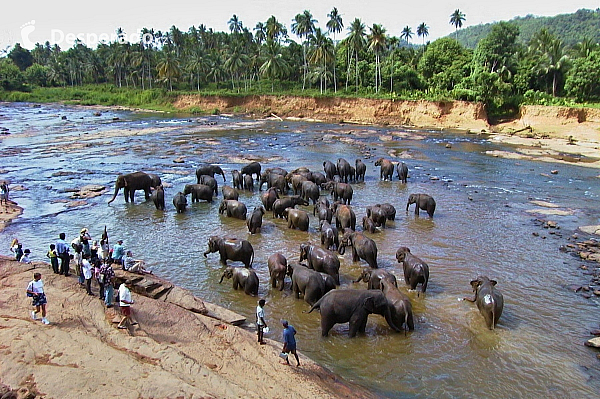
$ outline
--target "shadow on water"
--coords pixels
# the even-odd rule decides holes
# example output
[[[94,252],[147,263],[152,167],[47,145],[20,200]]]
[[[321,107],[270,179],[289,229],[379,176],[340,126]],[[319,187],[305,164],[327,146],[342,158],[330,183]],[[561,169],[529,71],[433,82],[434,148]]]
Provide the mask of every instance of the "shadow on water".
[[[296,327],[299,351],[383,397],[403,398],[414,397],[590,397],[600,391],[596,355],[580,344],[597,324],[597,306],[563,288],[583,279],[577,260],[556,250],[577,226],[597,223],[600,191],[596,171],[574,166],[560,165],[560,175],[546,177],[554,165],[486,156],[485,150],[507,149],[480,136],[436,132],[419,140],[395,133],[398,129],[351,126],[357,137],[347,134],[348,126],[211,117],[191,120],[108,111],[96,119],[90,110],[50,105],[35,109],[25,104],[3,104],[1,125],[10,127],[11,135],[4,138],[3,176],[26,190],[10,192],[25,211],[0,237],[4,249],[15,236],[32,249],[33,259],[44,260],[46,248],[63,230],[71,240],[85,225],[96,239],[106,224],[112,244],[120,237],[136,257],[142,258],[155,273],[191,290],[203,299],[226,306],[253,321],[257,298],[232,290],[230,279],[218,284],[223,268],[216,253],[203,257],[209,235],[232,236],[250,240],[255,250],[254,268],[260,279],[259,296],[267,299],[266,313],[273,331],[269,337],[280,340],[281,328],[276,321],[285,317]],[[321,172],[323,160],[335,161],[342,156],[352,164],[360,157],[368,167],[365,182],[355,184],[352,205],[359,225],[368,205],[389,202],[397,208],[396,220],[370,236],[377,242],[379,266],[393,273],[413,304],[417,329],[406,335],[393,333],[381,316],[371,314],[365,335],[348,339],[348,325],[336,325],[329,338],[320,338],[320,318],[304,301],[295,299],[289,289],[289,279],[283,292],[268,287],[267,257],[280,251],[289,260],[298,261],[300,242],[321,242],[311,206],[303,207],[311,216],[309,232],[287,230],[286,222],[266,213],[261,234],[249,235],[244,222],[218,214],[219,197],[212,203],[190,203],[184,214],[175,213],[171,199],[186,183],[195,183],[195,168],[204,161],[221,165],[231,185],[231,171],[252,160],[290,170],[302,166]],[[108,206],[117,173],[143,170],[159,174],[166,186],[166,212],[159,211],[138,192],[134,204],[125,204],[122,193]],[[505,308],[496,331],[488,331],[475,305],[458,299],[472,295],[469,281],[481,273],[497,280],[505,299]],[[394,253],[402,245],[429,264],[431,275],[427,292],[423,295],[408,291]],[[552,202],[574,214],[552,217],[561,224],[560,235],[547,235],[534,221],[532,198]],[[381,181],[374,161],[391,153],[412,155],[404,159],[410,170],[408,184]],[[65,190],[93,183],[107,186],[106,194],[88,200],[85,206],[70,208],[62,201],[70,201]],[[366,263],[352,261],[350,250],[341,259],[341,288],[364,289],[365,283],[352,284]],[[406,203],[409,193],[429,193],[438,203],[433,220],[423,211],[416,217],[413,206],[406,212]],[[260,205],[260,191],[240,193],[249,211]],[[452,150],[445,148],[445,142],[453,142]],[[548,238],[534,236],[533,231]]]

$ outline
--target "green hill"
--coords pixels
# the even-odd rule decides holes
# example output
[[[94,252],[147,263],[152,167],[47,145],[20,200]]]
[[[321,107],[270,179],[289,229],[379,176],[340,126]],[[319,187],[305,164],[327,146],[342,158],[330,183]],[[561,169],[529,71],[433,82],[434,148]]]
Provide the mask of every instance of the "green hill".
[[[541,29],[544,28],[558,37],[568,46],[572,46],[587,38],[592,38],[596,43],[600,43],[600,8],[595,10],[582,9],[570,14],[563,14],[552,17],[537,17],[532,15],[528,15],[524,17],[517,17],[509,21],[519,27],[520,31],[519,41],[523,43],[528,43],[532,36]],[[487,36],[491,28],[495,23],[490,23],[466,28],[458,30],[458,40],[463,46],[474,49],[479,41]],[[449,37],[455,38],[454,32]]]

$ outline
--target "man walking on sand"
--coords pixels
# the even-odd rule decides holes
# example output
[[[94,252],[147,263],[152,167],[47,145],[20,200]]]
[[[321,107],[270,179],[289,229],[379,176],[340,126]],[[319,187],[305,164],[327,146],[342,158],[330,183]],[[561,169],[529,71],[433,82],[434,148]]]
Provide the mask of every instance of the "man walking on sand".
[[[127,281],[120,285],[119,290],[120,309],[123,316],[117,327],[120,329],[125,329],[128,327],[124,324],[128,321],[131,325],[135,325],[138,323],[132,320],[131,313],[131,305],[134,303],[132,299],[130,290],[131,282]]]
[[[46,317],[46,308],[47,300],[44,291],[44,285],[41,279],[41,273],[34,273],[34,279],[28,284],[27,289],[27,295],[33,298],[32,305],[36,308],[31,313],[33,320],[38,320],[37,315],[41,309],[42,317],[42,323],[46,325],[50,324]]]
[[[266,344],[263,338],[263,334],[264,328],[268,326],[265,321],[265,317],[264,306],[267,302],[263,299],[260,299],[257,306],[256,310],[257,326],[258,342],[262,345]]]
[[[296,351],[296,342],[295,337],[296,331],[293,326],[289,325],[288,320],[282,320],[282,324],[284,328],[283,333],[284,346],[283,347],[282,352],[287,354],[291,353],[294,355],[297,362],[297,366],[300,366],[299,358]],[[289,366],[289,359],[286,355],[285,360]]]

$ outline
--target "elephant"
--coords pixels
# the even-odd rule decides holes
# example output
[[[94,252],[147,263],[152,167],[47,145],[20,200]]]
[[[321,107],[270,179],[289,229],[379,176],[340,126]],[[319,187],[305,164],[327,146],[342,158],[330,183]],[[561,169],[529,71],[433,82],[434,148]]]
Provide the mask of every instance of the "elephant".
[[[288,207],[284,211],[284,216],[288,222],[288,228],[295,229],[302,231],[308,231],[309,227],[309,217],[306,211]]]
[[[277,199],[279,199],[279,195],[276,188],[272,187],[265,192],[261,194],[261,201],[266,211],[272,211],[273,204],[274,204]]]
[[[344,181],[344,183],[348,183],[348,180],[351,174],[351,167],[349,163],[343,158],[339,158],[337,162],[337,170],[340,177],[340,181]]]
[[[265,171],[261,176],[260,180],[259,191],[261,191],[264,183],[267,183],[267,188],[276,187],[280,192],[285,193],[287,192],[288,188],[287,182],[284,175],[278,174],[273,172],[269,172]]]
[[[405,330],[414,331],[414,320],[413,316],[412,305],[409,298],[390,282],[386,280],[380,280],[380,288],[388,302],[394,324],[399,327],[405,326]]]
[[[152,181],[151,187],[155,188],[159,188],[157,187],[163,184],[162,183],[161,179],[158,175],[149,173],[148,175],[151,177]]]
[[[312,200],[314,206],[315,206],[320,196],[320,189],[318,185],[311,181],[307,180],[302,183],[300,191],[300,196],[308,201]]]
[[[367,168],[363,161],[359,159],[356,159],[355,163],[356,179],[358,181],[364,181]]]
[[[463,299],[476,303],[479,310],[485,320],[488,329],[493,330],[498,322],[503,310],[503,296],[501,292],[495,288],[496,282],[495,280],[491,280],[486,276],[479,276],[478,278],[470,282],[471,285],[475,294],[474,299],[466,298]]]
[[[290,172],[292,174],[299,174],[303,175],[308,178],[311,172],[310,172],[309,168],[305,167],[299,167]]]
[[[330,330],[335,324],[349,322],[349,337],[355,337],[357,333],[365,333],[368,315],[374,313],[384,316],[389,326],[397,332],[401,331],[393,322],[391,309],[385,296],[382,291],[374,290],[336,289],[327,293],[312,306],[308,313],[311,313],[314,309],[319,309],[321,314],[321,332],[323,337],[328,336]]]
[[[288,173],[286,170],[280,167],[276,167],[272,168],[268,168],[264,171],[268,173],[280,175],[284,177],[285,178]]]
[[[333,277],[326,273],[320,272],[319,273],[323,279],[324,283],[324,294],[332,290],[337,288],[337,286]]]
[[[385,180],[392,180],[394,169],[394,164],[390,161],[386,159],[382,158],[380,158],[375,162],[375,166],[380,166],[380,179]]]
[[[225,277],[233,280],[233,289],[236,290],[239,288],[244,290],[245,294],[253,296],[257,296],[259,287],[259,280],[257,275],[255,271],[251,269],[238,267],[236,268],[229,266],[225,270],[219,282],[220,285]]]
[[[383,203],[385,204],[378,204],[375,206],[379,206],[383,211],[385,215],[387,220],[391,220],[391,221],[395,220],[396,212],[396,210],[394,206],[388,203]]]
[[[329,223],[331,223],[333,216],[333,212],[328,204],[328,200],[325,198],[321,198],[319,202],[317,202],[317,203],[313,209],[313,216],[315,216],[315,212],[318,216],[319,221],[325,220]],[[323,200],[325,201],[320,201]]]
[[[201,176],[197,176],[197,184],[203,184],[210,187],[213,191],[215,196],[218,196],[218,184],[215,178],[208,175],[199,175]]]
[[[419,258],[411,254],[409,247],[400,247],[396,253],[396,258],[398,263],[402,263],[403,267],[404,277],[406,284],[410,285],[410,288],[414,290],[420,282],[422,284],[420,292],[425,293],[427,287],[429,276],[429,269],[428,264],[423,261]]]
[[[254,186],[253,179],[251,175],[243,175],[243,186],[244,190],[251,191],[255,190],[254,189]]]
[[[173,200],[173,204],[177,212],[177,213],[181,213],[185,212],[187,205],[187,200],[185,196],[182,192],[178,192],[174,197]]]
[[[125,202],[134,202],[134,195],[136,190],[143,190],[147,201],[150,197],[150,190],[153,184],[153,181],[151,176],[144,172],[139,171],[127,174],[121,174],[117,176],[113,197],[108,202],[109,204],[114,201],[120,189],[123,188]]]
[[[221,214],[226,213],[226,217],[231,217],[243,220],[246,220],[247,213],[247,209],[245,204],[239,201],[235,200],[222,200],[222,201],[219,207],[219,213]]]
[[[249,241],[232,237],[227,237],[223,238],[218,236],[210,236],[208,242],[208,250],[203,253],[205,258],[210,253],[219,252],[220,256],[220,262],[225,265],[227,265],[227,259],[244,263],[245,267],[248,268],[252,267],[254,256],[254,249]]]
[[[402,162],[398,164],[397,165],[397,175],[400,181],[404,184],[408,183],[407,182],[408,173],[408,169],[407,165],[403,162]]]
[[[281,253],[276,253],[268,257],[268,268],[270,277],[270,281],[272,288],[276,288],[279,284],[279,290],[282,291],[284,287],[285,283],[285,277],[287,273],[287,259]]]
[[[294,195],[299,195],[301,192],[301,188],[303,183],[310,180],[305,175],[294,173],[290,173],[287,177],[287,179],[291,185],[294,193]]]
[[[308,268],[300,263],[290,262],[287,267],[287,273],[291,278],[292,282],[291,289],[296,299],[299,299],[300,294],[302,294],[306,302],[311,306],[317,302],[326,292],[326,281],[319,272]]]
[[[378,205],[371,206],[367,206],[366,209],[366,216],[373,220],[374,223],[376,227],[381,227],[385,228],[385,226],[387,218],[385,213],[381,207],[377,204]]]
[[[222,175],[224,181],[225,183],[226,179],[224,171],[218,166],[217,165],[203,164],[196,170],[196,174],[197,178],[202,175],[208,175],[214,178],[214,174]]]
[[[213,200],[213,189],[207,185],[201,184],[186,184],[183,192],[185,196],[191,193],[192,203],[197,202],[204,200],[211,203]]]
[[[260,176],[261,171],[261,167],[260,163],[256,162],[252,162],[242,167],[241,171],[240,171],[242,175],[248,175],[253,176],[251,175],[256,174],[256,179],[258,183]]]
[[[151,198],[157,210],[165,210],[165,205],[164,190],[162,184],[161,184],[151,193]]]
[[[357,283],[363,281],[367,283],[367,289],[373,289],[380,290],[381,288],[380,282],[385,280],[396,287],[398,286],[396,277],[391,273],[385,270],[381,269],[373,269],[365,267],[360,275],[357,280],[352,282]]]
[[[231,186],[226,185],[222,187],[222,191],[223,197],[224,199],[233,200],[238,200],[239,198],[239,193],[236,188],[231,187]]]
[[[362,220],[362,224],[363,230],[372,233],[378,232],[377,231],[375,223],[370,217],[364,216]]]
[[[406,211],[408,212],[409,207],[412,203],[416,204],[415,209],[415,214],[419,216],[419,209],[426,210],[430,218],[432,218],[436,207],[436,202],[432,197],[427,194],[410,194],[407,202]]]
[[[349,205],[352,199],[353,195],[353,190],[351,185],[344,183],[331,181],[326,184],[324,188],[327,190],[331,190],[331,194],[334,201],[338,201],[338,199],[341,199],[343,203]]]
[[[308,267],[317,271],[326,273],[333,277],[336,285],[340,284],[339,276],[340,262],[336,254],[328,250],[318,247],[307,242],[300,245],[300,262],[307,259]]]
[[[323,161],[323,166],[326,178],[329,180],[333,180],[334,178],[338,173],[336,165],[334,164],[330,161],[325,161],[324,163]]]
[[[362,258],[368,263],[371,268],[377,268],[377,246],[374,240],[365,236],[363,233],[358,232],[346,231],[343,236],[338,251],[341,255],[344,255],[346,246],[352,246],[352,259],[355,263]]]
[[[318,187],[322,187],[323,184],[327,182],[327,180],[326,176],[319,172],[311,172],[309,178],[309,180],[316,184]]]
[[[336,226],[337,228],[342,230],[346,228],[349,228],[355,231],[356,227],[356,217],[354,212],[349,205],[340,205],[335,206]]]
[[[262,222],[262,218],[265,212],[265,208],[261,206],[259,207],[255,207],[252,213],[246,221],[247,226],[250,233],[254,234],[261,231]]]
[[[332,226],[325,219],[320,222],[320,228],[321,232],[320,235],[321,241],[321,245],[324,245],[326,249],[331,250],[329,249],[336,250],[339,246],[339,236],[337,228]]]
[[[235,169],[231,171],[232,175],[232,183],[234,188],[239,189],[243,189],[242,182],[242,176],[240,172],[237,170]]]
[[[298,205],[308,205],[307,201],[298,196],[292,196],[288,197],[282,198],[275,200],[272,207],[273,215],[273,219],[278,217],[283,218],[284,216],[284,212],[286,208],[292,208]]]

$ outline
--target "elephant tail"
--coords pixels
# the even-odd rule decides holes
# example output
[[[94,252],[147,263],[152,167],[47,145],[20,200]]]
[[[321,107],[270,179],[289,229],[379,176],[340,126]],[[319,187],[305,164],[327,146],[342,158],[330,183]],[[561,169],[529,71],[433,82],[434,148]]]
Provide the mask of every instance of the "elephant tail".
[[[490,295],[491,299],[492,313],[491,326],[491,330],[494,330],[495,328],[495,322],[496,316],[495,318],[496,310],[495,301],[494,297]]]
[[[254,252],[252,249],[251,257],[249,265],[251,265],[248,267],[252,267],[254,259]]]
[[[321,302],[322,302],[322,298],[321,297],[316,303],[312,305],[311,309],[307,312],[305,313],[311,313],[313,310],[318,309],[320,310]]]

